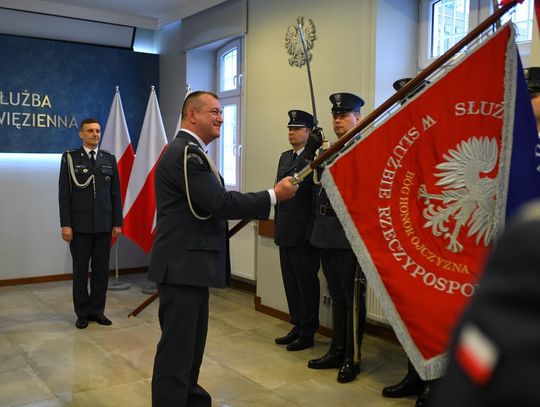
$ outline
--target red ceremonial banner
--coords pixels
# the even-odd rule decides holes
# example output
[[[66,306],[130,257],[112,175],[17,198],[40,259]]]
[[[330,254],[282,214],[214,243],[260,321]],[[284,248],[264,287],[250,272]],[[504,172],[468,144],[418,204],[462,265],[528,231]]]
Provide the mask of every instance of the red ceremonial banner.
[[[513,116],[505,107],[511,104],[508,98],[515,91],[516,51],[511,29],[506,26],[439,79],[429,84],[424,91],[409,101],[396,113],[349,149],[330,165],[324,179],[325,187],[363,269],[401,343],[421,376],[429,379],[439,377],[444,369],[444,355],[450,340],[452,330],[465,305],[477,288],[477,280],[499,224],[504,221],[504,216]]]

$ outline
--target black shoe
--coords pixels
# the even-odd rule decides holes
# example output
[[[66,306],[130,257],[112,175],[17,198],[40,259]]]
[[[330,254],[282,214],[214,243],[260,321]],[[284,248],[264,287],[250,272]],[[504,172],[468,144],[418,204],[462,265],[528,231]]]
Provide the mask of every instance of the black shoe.
[[[314,345],[314,341],[312,337],[310,338],[305,338],[299,337],[298,339],[291,343],[287,345],[286,349],[288,350],[286,351],[300,351],[308,348],[313,346]]]
[[[88,325],[88,321],[86,317],[78,317],[75,326],[79,329],[83,329],[87,327]]]
[[[316,359],[309,360],[308,367],[312,369],[324,369],[339,368],[342,366],[344,357],[344,351],[342,348],[336,349],[331,348],[325,355],[320,358]]]
[[[338,373],[337,380],[340,383],[347,383],[353,381],[357,376],[360,371],[359,364],[354,363],[351,359],[345,359],[345,360]]]
[[[417,377],[412,377],[408,374],[401,382],[395,385],[388,386],[383,389],[382,393],[383,397],[392,398],[399,398],[408,396],[413,395],[419,395],[424,388],[424,382],[416,376]]]
[[[299,335],[297,331],[293,328],[291,331],[284,336],[283,337],[279,337],[275,339],[275,343],[281,345],[286,345],[290,344],[299,338]]]
[[[103,325],[111,325],[112,323],[112,321],[110,320],[102,314],[98,314],[94,315],[88,316],[88,320],[97,322],[98,324]]]
[[[429,381],[425,382],[422,390],[419,396],[416,401],[415,407],[426,407],[428,404],[428,400],[431,390],[432,392],[433,387],[436,382],[434,379],[433,381]]]

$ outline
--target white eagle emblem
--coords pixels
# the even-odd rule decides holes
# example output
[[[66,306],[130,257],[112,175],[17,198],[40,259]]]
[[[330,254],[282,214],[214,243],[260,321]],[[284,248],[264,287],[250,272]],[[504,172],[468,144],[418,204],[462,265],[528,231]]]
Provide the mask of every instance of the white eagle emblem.
[[[486,246],[493,240],[495,232],[495,206],[497,198],[497,177],[480,176],[490,172],[494,169],[498,159],[498,146],[495,139],[471,137],[457,145],[456,149],[451,149],[443,156],[446,161],[439,164],[435,167],[442,172],[433,174],[440,179],[435,185],[444,187],[441,194],[431,194],[427,192],[426,185],[421,185],[419,189],[419,196],[424,199],[427,206],[423,211],[423,215],[427,221],[424,225],[425,228],[430,228],[434,236],[438,237],[442,236],[449,241],[447,247],[449,251],[456,253],[463,251],[463,246],[458,240],[458,235],[462,227],[468,227],[467,237],[476,235],[476,244],[482,243]]]
[[[299,30],[303,29],[307,52],[309,60],[311,61],[312,55],[308,52],[313,48],[315,37],[315,27],[311,18],[304,19],[304,17],[297,17],[298,26],[290,25],[288,28],[285,35],[285,46],[290,56],[288,60],[291,66],[301,67],[306,63],[304,53],[301,37]]]

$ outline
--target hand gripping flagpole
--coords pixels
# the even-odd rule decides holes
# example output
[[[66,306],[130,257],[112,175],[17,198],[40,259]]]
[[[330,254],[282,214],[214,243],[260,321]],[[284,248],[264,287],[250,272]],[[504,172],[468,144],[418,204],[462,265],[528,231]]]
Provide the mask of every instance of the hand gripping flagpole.
[[[417,75],[404,86],[374,110],[355,126],[342,136],[331,146],[301,170],[293,175],[292,184],[298,184],[317,168],[336,156],[347,143],[360,132],[366,128],[393,106],[415,89],[444,64],[454,57],[457,53],[483,33],[486,30],[498,22],[502,16],[523,0],[504,0],[501,7],[446,52]]]

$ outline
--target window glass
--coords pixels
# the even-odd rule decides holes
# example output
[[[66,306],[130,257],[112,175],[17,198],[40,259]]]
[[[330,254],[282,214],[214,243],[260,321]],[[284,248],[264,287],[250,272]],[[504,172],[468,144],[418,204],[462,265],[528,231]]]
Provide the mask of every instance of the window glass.
[[[237,182],[237,107],[236,104],[222,106],[223,112],[223,124],[221,128],[221,145],[222,157],[220,170],[226,186],[236,186]]]
[[[237,88],[237,58],[238,50],[236,47],[222,55],[220,86],[220,91],[222,92],[234,90]]]
[[[458,42],[467,34],[469,26],[469,0],[440,0],[433,3],[432,10],[432,27],[431,58],[437,58]]]
[[[532,28],[534,13],[532,0],[524,0],[523,3],[517,5],[512,13],[507,13],[502,19],[502,23],[506,22],[511,19],[515,25],[516,31],[516,42],[520,43],[532,40]]]

